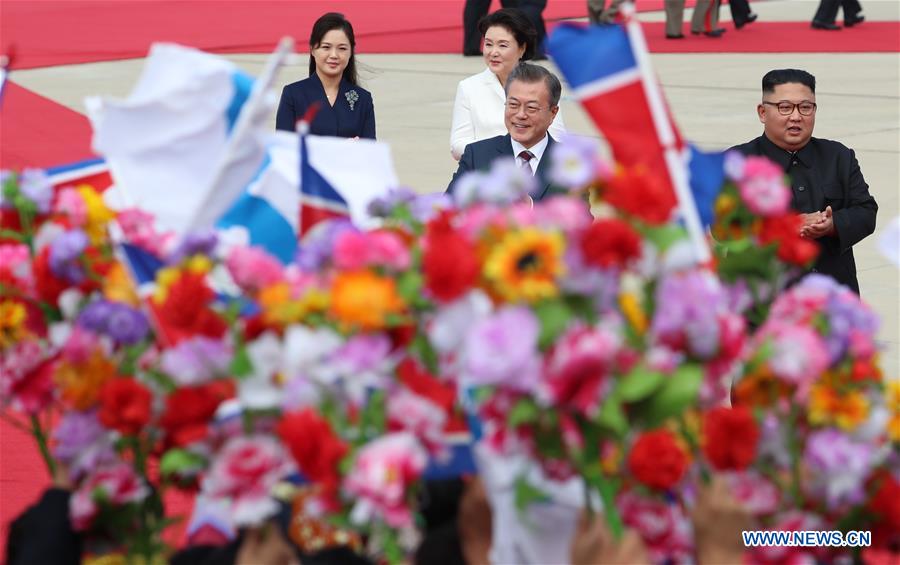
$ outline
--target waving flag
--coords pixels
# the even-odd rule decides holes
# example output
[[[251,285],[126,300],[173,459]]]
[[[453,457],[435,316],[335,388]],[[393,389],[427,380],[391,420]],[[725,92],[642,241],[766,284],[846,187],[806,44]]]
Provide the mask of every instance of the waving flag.
[[[51,183],[55,189],[72,185],[86,184],[101,192],[112,186],[112,180],[108,166],[103,159],[90,159],[45,169]]]
[[[173,44],[153,44],[137,86],[126,100],[88,98],[86,104],[94,132],[93,146],[106,160],[127,205],[139,207],[155,216],[161,227],[182,233],[193,227],[196,212],[206,200],[218,171],[217,164],[224,159],[241,112],[251,93],[253,80],[234,65],[222,58]],[[263,155],[259,151],[258,161],[251,164],[248,180],[258,168]]]
[[[690,185],[686,163],[686,150],[668,109],[650,64],[649,54],[640,24],[626,12],[626,23],[586,27],[570,25],[560,25],[548,40],[548,50],[589,115],[607,139],[616,160],[626,166],[643,166],[653,174],[657,174],[674,192],[678,199],[680,213],[690,236],[697,262],[709,261],[710,253]]]
[[[221,229],[245,229],[250,244],[260,246],[284,262],[291,261],[299,239],[320,221],[337,217],[350,217],[357,226],[366,227],[373,225],[373,220],[367,212],[368,203],[374,198],[385,194],[398,184],[389,145],[367,139],[354,141],[338,138],[307,135],[301,136],[285,132],[276,132],[270,135],[265,158],[257,173],[215,225]]]

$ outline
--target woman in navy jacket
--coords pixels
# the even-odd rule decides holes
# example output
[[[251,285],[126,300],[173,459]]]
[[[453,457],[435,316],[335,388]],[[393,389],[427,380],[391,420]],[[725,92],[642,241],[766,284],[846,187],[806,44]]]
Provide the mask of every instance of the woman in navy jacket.
[[[370,93],[358,85],[355,57],[355,39],[352,26],[340,13],[327,13],[318,19],[313,27],[310,38],[309,78],[284,86],[276,117],[276,129],[295,132],[296,123],[314,102],[319,102],[319,108],[310,126],[310,133],[316,135],[375,139],[376,132],[373,99]]]

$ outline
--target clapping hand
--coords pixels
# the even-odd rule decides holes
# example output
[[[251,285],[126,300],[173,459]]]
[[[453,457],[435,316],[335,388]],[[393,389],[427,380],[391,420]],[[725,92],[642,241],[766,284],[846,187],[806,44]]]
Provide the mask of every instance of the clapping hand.
[[[824,212],[816,212],[808,214],[801,214],[804,222],[800,231],[800,237],[807,239],[817,239],[834,233],[834,226],[831,206],[827,206]]]

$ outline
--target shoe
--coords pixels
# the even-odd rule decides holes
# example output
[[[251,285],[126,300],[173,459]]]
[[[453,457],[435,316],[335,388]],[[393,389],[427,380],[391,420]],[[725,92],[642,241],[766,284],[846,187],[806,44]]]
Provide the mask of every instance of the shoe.
[[[719,28],[712,30],[703,32],[706,36],[710,37],[717,38],[721,37],[725,32],[726,30],[723,28]]]
[[[834,24],[835,23],[820,22],[813,20],[810,26],[814,29],[828,30],[831,31],[842,30],[841,26]]]
[[[849,17],[845,17],[844,22],[844,27],[851,27],[857,24],[861,23],[865,20],[865,16],[857,14],[848,18]]]
[[[755,13],[750,13],[745,20],[739,21],[735,20],[734,23],[736,29],[740,29],[746,25],[755,22],[759,16]]]
[[[685,35],[681,34],[676,34],[674,35],[666,34],[666,38],[669,39],[683,39]]]

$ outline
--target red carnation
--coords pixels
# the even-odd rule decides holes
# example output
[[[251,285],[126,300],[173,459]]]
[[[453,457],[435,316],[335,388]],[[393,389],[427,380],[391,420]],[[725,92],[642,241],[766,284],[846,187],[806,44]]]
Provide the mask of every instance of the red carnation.
[[[647,223],[656,225],[668,222],[677,203],[674,192],[659,176],[649,174],[644,167],[635,167],[618,173],[607,183],[602,195],[603,199],[617,209],[631,216],[639,218]]]
[[[216,381],[201,386],[183,387],[176,390],[166,398],[166,408],[160,420],[161,427],[165,430],[167,444],[176,447],[181,447],[203,439],[207,436],[209,424],[220,404],[225,400],[234,396],[234,384],[229,381]]]
[[[663,430],[657,430],[642,434],[633,445],[628,458],[628,465],[630,470],[641,483],[652,488],[667,490],[674,486],[682,477],[686,469],[688,460],[686,455],[670,432]]]
[[[205,275],[194,273],[184,273],[169,288],[165,301],[157,307],[156,312],[160,319],[160,324],[171,341],[175,343],[183,339],[199,335],[216,338],[221,337],[227,329],[227,325],[218,315],[208,308],[208,304],[213,300],[214,294],[205,281]]]
[[[611,267],[622,267],[640,255],[641,238],[629,224],[618,219],[596,220],[582,235],[580,243],[582,253],[586,263],[604,268]]]
[[[456,408],[456,388],[451,382],[443,381],[431,374],[419,363],[411,358],[407,357],[397,366],[397,374],[400,382],[417,395],[425,398],[442,409],[447,414],[448,418],[444,431],[451,432],[463,432],[468,430],[468,426],[463,416]]]
[[[53,272],[49,265],[49,258],[50,246],[48,245],[42,249],[40,253],[36,256],[32,264],[33,275],[37,292],[39,297],[52,305],[56,305],[60,294],[71,286],[68,282],[56,276]]]
[[[480,273],[480,266],[474,245],[451,227],[449,214],[443,214],[429,222],[426,231],[422,263],[426,287],[436,299],[443,301],[451,301],[459,297],[474,285]]]
[[[752,413],[747,407],[742,406],[733,408],[721,407],[712,409],[705,414],[703,426],[704,436],[703,451],[711,465],[718,470],[742,470],[748,467],[754,460],[756,453],[760,432]]]
[[[301,472],[311,481],[321,486],[325,501],[337,505],[335,498],[340,481],[339,464],[348,451],[348,446],[334,431],[328,421],[317,414],[314,410],[308,408],[301,411],[286,413],[277,425],[277,432],[282,441],[291,452]]]
[[[799,234],[802,224],[802,220],[799,216],[791,215],[764,219],[759,234],[760,244],[767,245],[773,242],[777,244],[777,255],[779,259],[787,263],[800,266],[807,266],[815,259],[819,252],[818,245],[813,241],[801,238]]]
[[[868,510],[874,519],[873,528],[873,546],[882,546],[900,542],[900,483],[887,472],[880,472],[870,479],[870,484],[878,485],[868,504]]]
[[[118,431],[125,435],[136,435],[149,421],[151,412],[152,392],[133,378],[114,378],[106,383],[101,390],[99,397],[100,403],[99,419],[104,426],[110,429]]]

